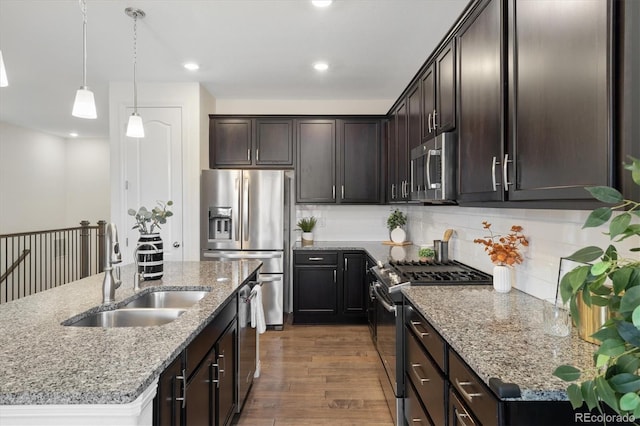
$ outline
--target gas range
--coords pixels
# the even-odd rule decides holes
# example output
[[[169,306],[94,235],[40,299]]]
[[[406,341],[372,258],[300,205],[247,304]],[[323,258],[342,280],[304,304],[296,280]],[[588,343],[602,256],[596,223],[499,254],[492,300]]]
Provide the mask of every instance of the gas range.
[[[403,287],[411,285],[416,286],[439,285],[486,285],[492,283],[492,276],[476,269],[456,261],[439,262],[427,261],[392,261],[384,265],[380,264],[376,267],[372,268],[372,272],[381,283],[387,288],[388,292],[397,292]]]

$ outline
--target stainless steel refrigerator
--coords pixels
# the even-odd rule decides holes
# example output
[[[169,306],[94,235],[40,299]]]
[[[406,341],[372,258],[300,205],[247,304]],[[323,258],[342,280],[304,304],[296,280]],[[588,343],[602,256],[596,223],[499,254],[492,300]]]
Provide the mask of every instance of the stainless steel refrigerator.
[[[284,293],[287,282],[289,236],[290,232],[290,184],[288,175],[283,170],[230,170],[216,169],[202,171],[201,182],[201,238],[202,260],[258,259],[264,263],[260,271],[260,279],[263,283],[262,294],[266,323],[271,328],[281,329],[284,322],[283,315]]]

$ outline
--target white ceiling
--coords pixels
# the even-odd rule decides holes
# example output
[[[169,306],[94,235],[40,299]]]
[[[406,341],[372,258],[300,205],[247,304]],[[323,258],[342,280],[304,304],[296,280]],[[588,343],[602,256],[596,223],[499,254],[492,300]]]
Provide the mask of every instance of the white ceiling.
[[[82,17],[78,0],[0,0],[0,46],[8,74],[9,86],[0,90],[0,120],[9,123],[64,137],[74,129],[83,137],[108,137],[108,82],[130,82],[132,78],[133,20],[123,12],[129,6],[143,9],[148,16],[138,22],[138,82],[200,82],[216,99],[339,100],[389,100],[389,108],[467,4],[469,0],[336,0],[329,8],[317,9],[306,0],[87,0],[88,28],[88,86],[95,92],[98,120],[83,120],[70,115],[75,92],[82,82]],[[332,68],[321,75],[310,67],[316,60],[327,60]],[[202,68],[195,72],[186,71],[181,65],[188,61],[198,62]]]

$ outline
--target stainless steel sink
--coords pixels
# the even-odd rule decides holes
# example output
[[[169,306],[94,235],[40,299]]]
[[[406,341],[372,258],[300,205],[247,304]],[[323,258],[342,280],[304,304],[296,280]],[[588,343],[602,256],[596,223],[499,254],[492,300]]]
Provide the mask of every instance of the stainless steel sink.
[[[65,324],[69,326],[86,327],[102,327],[106,328],[117,327],[132,327],[155,326],[166,324],[176,319],[185,312],[185,309],[166,308],[158,309],[152,309],[146,308],[144,309],[121,309],[110,311],[104,311],[95,313],[71,323]]]
[[[208,291],[186,290],[178,290],[174,291],[166,290],[142,294],[125,305],[124,308],[187,308],[193,305],[207,295]]]

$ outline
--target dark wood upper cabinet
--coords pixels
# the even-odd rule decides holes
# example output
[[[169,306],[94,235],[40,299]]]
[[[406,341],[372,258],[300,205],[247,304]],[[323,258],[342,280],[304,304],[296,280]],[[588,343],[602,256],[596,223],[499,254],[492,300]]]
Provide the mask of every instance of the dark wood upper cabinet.
[[[455,77],[456,73],[455,58],[455,39],[452,39],[437,56],[434,64],[436,69],[436,107],[433,118],[433,125],[436,129],[436,134],[453,130],[456,126],[456,110],[455,106],[456,100],[456,82]]]
[[[339,147],[340,193],[338,199],[340,203],[367,203],[372,204],[380,202],[382,197],[381,188],[381,133],[380,129],[381,121],[377,119],[354,120],[338,120],[338,127],[339,135],[338,139]]]
[[[256,119],[255,158],[255,164],[260,165],[272,165],[291,166],[294,160],[293,155],[293,120],[287,119]]]
[[[210,122],[210,168],[217,168],[233,167],[248,168],[257,167],[266,168],[272,167],[285,168],[291,168],[293,164],[293,120],[284,118],[223,117],[211,117]]]
[[[435,69],[433,65],[430,65],[420,77],[420,85],[422,94],[421,98],[422,104],[422,144],[436,135],[436,130],[433,124],[433,113],[436,108]]]
[[[585,186],[612,184],[614,150],[613,145],[612,83],[614,2],[585,0],[566,1],[550,0],[542,2],[510,0],[508,4],[508,87],[508,192],[508,200],[590,199]]]
[[[336,120],[302,119],[296,121],[297,159],[296,166],[296,203],[335,203],[336,196]]]
[[[422,117],[421,98],[422,94],[419,82],[416,82],[410,89],[407,95],[407,114],[408,126],[407,130],[408,146],[408,152],[410,153],[412,149],[418,146],[422,143]]]
[[[395,163],[392,168],[395,174],[387,176],[390,183],[389,201],[393,202],[409,200],[409,153],[408,130],[408,113],[406,101],[400,102],[390,118],[393,123],[391,127],[394,133],[392,136],[394,143],[390,145],[390,150],[394,151],[388,156],[393,159]]]
[[[253,132],[251,119],[235,118],[214,118],[210,120],[210,167],[223,166],[247,166],[252,164],[251,157]]]
[[[502,71],[503,57],[501,23],[501,0],[489,0],[480,5],[468,19],[457,34],[458,90],[458,124],[457,128],[458,140],[458,201],[501,201],[503,197],[501,166],[504,145]]]

